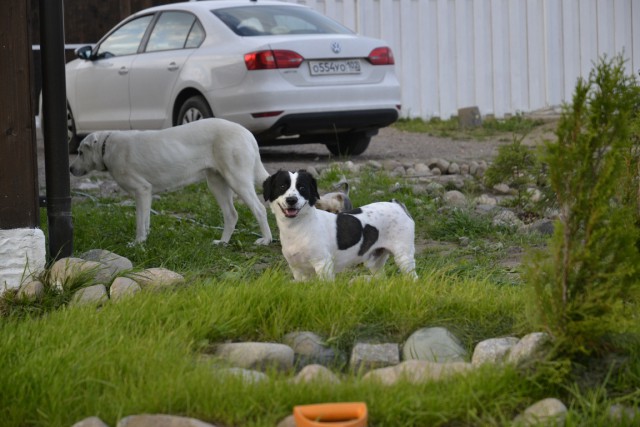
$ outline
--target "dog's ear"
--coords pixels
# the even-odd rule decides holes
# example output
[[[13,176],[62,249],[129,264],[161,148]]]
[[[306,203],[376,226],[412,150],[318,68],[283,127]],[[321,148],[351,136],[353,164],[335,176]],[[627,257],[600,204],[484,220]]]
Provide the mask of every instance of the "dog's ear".
[[[318,192],[316,179],[309,173],[301,169],[300,173],[304,173],[307,177],[309,184],[310,196],[309,200],[309,204],[313,207],[319,198],[320,200],[320,196]]]
[[[271,199],[272,189],[273,175],[270,175],[263,183],[263,196],[265,201],[270,201]]]
[[[95,146],[99,143],[102,138],[102,134],[97,132],[93,132],[95,133],[91,133],[87,138],[89,140],[88,142],[91,146]]]

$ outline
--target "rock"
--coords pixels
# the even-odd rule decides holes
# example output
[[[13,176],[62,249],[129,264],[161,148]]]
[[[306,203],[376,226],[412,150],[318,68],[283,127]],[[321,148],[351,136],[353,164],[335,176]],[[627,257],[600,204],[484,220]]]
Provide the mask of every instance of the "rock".
[[[460,173],[460,167],[457,163],[453,162],[452,161],[447,169],[447,173],[451,175],[456,175]]]
[[[404,169],[401,163],[396,160],[392,159],[388,159],[390,160],[384,160],[382,163],[383,169],[388,172],[394,171],[396,168],[401,167]]]
[[[469,164],[465,163],[464,163],[460,165],[460,174],[467,175],[469,175],[470,171],[470,167]]]
[[[81,255],[80,258],[90,261],[100,262],[105,265],[107,270],[111,276],[113,276],[132,269],[134,264],[128,259],[112,252],[105,250],[97,249],[93,249]]]
[[[495,205],[479,204],[475,206],[475,212],[481,215],[494,215],[496,211],[496,209],[498,209]]]
[[[92,417],[86,418],[72,425],[74,426],[71,427],[109,427],[108,425],[99,418],[94,416],[95,417]]]
[[[527,228],[529,231],[534,232],[540,233],[540,234],[549,236],[553,235],[554,231],[554,221],[547,219],[540,219],[528,225]]]
[[[287,345],[293,349],[295,357],[295,362],[296,366],[303,366],[311,364],[318,364],[326,366],[330,366],[338,364],[344,364],[345,360],[331,348],[326,345],[321,337],[312,332],[293,332],[284,336],[283,343]]]
[[[439,327],[432,327],[418,330],[411,335],[404,344],[402,352],[403,360],[424,360],[434,362],[462,362],[467,358],[467,353],[460,343],[458,339],[445,328]]]
[[[289,415],[278,423],[276,427],[297,427],[297,425],[295,419],[293,415]]]
[[[123,418],[117,423],[117,427],[214,427],[216,426],[196,419],[177,416],[153,414],[143,414],[141,415],[133,415]]]
[[[426,186],[422,185],[413,185],[411,188],[412,194],[416,196],[425,195],[427,194],[427,191]]]
[[[185,278],[181,275],[165,268],[150,268],[134,274],[129,276],[143,288],[160,289],[183,283]]]
[[[80,258],[69,257],[60,259],[53,264],[50,271],[50,277],[56,288],[60,289],[64,289],[68,288],[71,282],[77,279],[86,281],[92,283],[109,283],[110,275],[105,265],[98,262],[85,260]]]
[[[44,295],[45,289],[43,283],[38,280],[32,280],[25,284],[20,287],[17,294],[17,298],[25,299],[29,301],[35,301],[41,299]]]
[[[326,382],[326,383],[339,384],[340,382],[339,378],[329,369],[321,365],[313,364],[304,367],[296,376],[291,382],[295,383]]]
[[[404,167],[403,166],[399,166],[395,168],[390,172],[391,177],[392,176],[405,176],[407,173]]]
[[[551,340],[548,334],[541,332],[536,332],[525,335],[511,350],[507,358],[507,362],[517,365],[525,365],[540,359],[545,356]]]
[[[383,167],[382,163],[378,162],[380,161],[373,160],[369,160],[368,162],[367,160],[367,165],[375,170],[381,170]]]
[[[475,173],[472,173],[473,176],[477,178],[482,178],[484,175],[488,167],[487,163],[484,161],[479,161],[475,169]]]
[[[451,163],[446,160],[439,158],[434,158],[428,160],[427,164],[432,171],[433,173],[435,168],[439,170],[441,174],[446,174]]]
[[[496,206],[497,204],[497,200],[489,195],[483,194],[481,195],[475,199],[475,203],[478,205],[483,205]]]
[[[512,190],[511,189],[507,184],[501,183],[493,186],[492,188],[497,194],[506,195],[510,194]]]
[[[125,277],[117,277],[113,282],[110,287],[110,294],[111,300],[116,301],[124,297],[133,295],[140,291],[141,289],[140,285],[132,279]]]
[[[398,364],[400,360],[400,357],[398,344],[393,343],[379,344],[357,343],[352,350],[350,361],[350,366],[353,371],[365,371],[382,367]]]
[[[493,226],[498,227],[518,228],[524,226],[523,222],[520,220],[514,212],[507,209],[503,209],[496,213],[492,221]]]
[[[479,110],[478,106],[467,107],[458,109],[458,123],[460,129],[465,129],[476,128],[482,126],[482,119]]]
[[[352,173],[357,174],[360,172],[360,165],[357,164],[350,160],[345,162],[343,168]]]
[[[523,413],[519,415],[513,420],[513,424],[516,426],[564,426],[567,412],[567,408],[560,400],[553,398],[548,398],[537,402],[526,409]]]
[[[228,375],[240,378],[246,384],[256,384],[268,380],[268,377],[265,373],[253,370],[241,368],[228,368],[217,370],[217,373],[223,375]]]
[[[542,200],[543,196],[542,192],[537,188],[527,188],[526,191],[528,197],[531,202],[536,203],[540,202]]]
[[[503,338],[496,338],[484,340],[476,345],[472,357],[472,365],[480,365],[486,363],[492,363],[496,364],[504,362],[510,350],[518,343],[519,339],[514,337],[507,337]]]
[[[215,355],[227,361],[236,367],[262,370],[271,367],[284,371],[289,370],[293,368],[294,352],[290,347],[283,344],[275,343],[249,342],[237,343],[220,344],[217,348]]]
[[[431,176],[432,174],[431,169],[424,163],[418,163],[414,165],[415,176]]]
[[[436,195],[440,194],[444,192],[444,187],[442,184],[435,182],[429,182],[426,186],[425,188],[428,193],[432,195]]]
[[[105,285],[99,284],[82,288],[76,291],[73,296],[71,302],[72,305],[101,305],[109,299]]]
[[[449,205],[455,207],[463,207],[467,205],[467,200],[463,193],[457,190],[450,190],[445,193],[443,197],[444,201]]]
[[[469,174],[473,176],[475,176],[477,172],[479,164],[477,163],[479,162],[472,160],[469,164]]]
[[[461,362],[441,363],[419,360],[409,360],[401,363],[395,366],[377,369],[370,371],[363,376],[363,381],[377,381],[385,385],[393,385],[401,380],[416,384],[445,379],[455,375],[464,373],[469,371],[474,367],[469,363]]]
[[[632,407],[619,404],[615,404],[610,407],[609,412],[609,417],[613,420],[619,423],[625,422],[630,424],[637,425],[640,421],[640,409],[636,407]]]

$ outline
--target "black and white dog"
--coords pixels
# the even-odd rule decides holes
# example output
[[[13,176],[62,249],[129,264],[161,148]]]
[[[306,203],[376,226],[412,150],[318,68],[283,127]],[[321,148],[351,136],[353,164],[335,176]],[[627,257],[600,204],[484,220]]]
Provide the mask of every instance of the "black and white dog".
[[[333,280],[335,273],[349,266],[363,263],[374,274],[382,268],[390,255],[394,255],[394,260],[401,271],[415,279],[414,240],[414,222],[403,205],[398,202],[384,202],[374,203],[346,212],[335,214],[318,209],[314,206],[319,197],[316,180],[308,172],[301,170],[297,172],[280,171],[268,177],[263,183],[263,193],[276,217],[283,254],[291,269],[295,280],[307,280],[316,275],[323,279]]]

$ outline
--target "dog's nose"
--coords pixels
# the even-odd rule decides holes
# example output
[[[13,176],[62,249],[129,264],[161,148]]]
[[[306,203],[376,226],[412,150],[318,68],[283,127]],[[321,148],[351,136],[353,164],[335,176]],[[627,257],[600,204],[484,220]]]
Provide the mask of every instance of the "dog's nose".
[[[292,206],[297,204],[297,197],[291,196],[290,197],[286,197],[286,199],[285,200],[288,205]]]

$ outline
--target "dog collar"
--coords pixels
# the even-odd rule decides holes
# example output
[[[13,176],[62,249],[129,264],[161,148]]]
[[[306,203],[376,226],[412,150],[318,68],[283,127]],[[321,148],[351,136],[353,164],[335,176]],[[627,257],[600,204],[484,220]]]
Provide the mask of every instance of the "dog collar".
[[[104,160],[105,153],[106,149],[106,143],[109,138],[111,135],[111,133],[110,132],[104,140],[101,149],[102,159],[103,165],[105,170],[108,171],[108,168]]]

